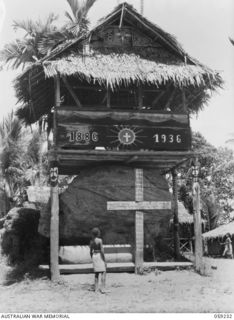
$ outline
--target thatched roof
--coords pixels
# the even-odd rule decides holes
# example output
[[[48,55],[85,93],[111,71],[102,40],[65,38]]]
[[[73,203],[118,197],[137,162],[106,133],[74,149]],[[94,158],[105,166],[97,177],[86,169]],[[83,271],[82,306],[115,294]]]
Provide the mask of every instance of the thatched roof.
[[[179,223],[182,224],[192,224],[193,222],[193,215],[189,214],[188,210],[185,208],[182,202],[178,201],[178,215]]]
[[[192,224],[193,222],[193,215],[189,214],[188,210],[185,208],[182,202],[178,201],[178,219],[180,224]],[[170,223],[173,223],[173,218],[171,218]]]
[[[197,112],[208,97],[206,89],[214,90],[222,85],[222,80],[218,72],[214,71],[198,62],[187,54],[173,36],[165,32],[160,28],[146,19],[135,10],[127,2],[119,5],[116,9],[101,21],[95,28],[91,30],[87,36],[64,42],[57,47],[47,56],[40,61],[32,65],[21,75],[16,79],[15,84],[16,93],[19,101],[23,104],[17,112],[19,117],[30,123],[37,121],[42,115],[49,113],[53,103],[53,78],[57,73],[61,76],[74,76],[79,78],[80,80],[108,85],[113,89],[121,84],[127,85],[139,83],[157,86],[171,84],[179,88],[185,88],[189,90],[192,96],[197,97],[189,106],[191,112]],[[109,47],[99,48],[92,44],[92,39],[100,36],[107,26],[111,25],[117,21],[125,21],[134,31],[138,30],[142,36],[148,39],[149,45],[141,47],[137,46],[131,48],[123,47],[116,48]],[[85,43],[90,43],[92,49],[88,52],[84,52],[83,47]]]
[[[200,66],[192,65],[176,64],[168,65],[144,59],[134,53],[130,54],[116,54],[114,53],[106,55],[97,52],[84,57],[72,54],[68,57],[64,57],[57,60],[44,63],[44,71],[47,78],[54,77],[57,73],[64,76],[71,76],[75,74],[80,78],[83,78],[89,82],[97,82],[108,85],[112,88],[123,83],[127,85],[136,82],[141,82],[151,84],[158,86],[169,81],[173,82],[175,86],[205,86],[208,79],[211,83],[216,80],[216,73]]]
[[[203,238],[208,240],[217,238],[222,237],[224,237],[227,233],[231,233],[229,234],[234,235],[234,221],[231,222],[227,224],[223,225],[222,225],[217,228],[210,231],[202,234]]]
[[[182,202],[178,201],[178,219],[180,224],[192,224],[194,221],[193,215],[189,213]],[[173,217],[170,221],[170,223],[173,223]],[[205,221],[206,220],[202,219],[202,223],[205,223]]]

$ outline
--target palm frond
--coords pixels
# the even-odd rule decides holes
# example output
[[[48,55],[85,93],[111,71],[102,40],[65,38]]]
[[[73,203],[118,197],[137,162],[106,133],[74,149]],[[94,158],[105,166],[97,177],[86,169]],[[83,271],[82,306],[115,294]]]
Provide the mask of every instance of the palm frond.
[[[24,174],[24,171],[18,167],[10,166],[6,169],[5,173],[6,173],[13,176],[18,176],[16,175],[20,176]]]
[[[45,43],[44,48],[41,39],[47,34],[51,34],[56,33],[57,29],[53,23],[58,18],[54,14],[50,14],[45,21],[37,20],[38,21],[33,21],[30,19],[23,21],[14,21],[13,27],[17,30],[19,29],[24,31],[26,33],[22,39],[18,39],[5,45],[3,49],[0,52],[1,69],[4,67],[4,63],[14,69],[18,68],[20,66],[24,67],[29,63],[35,62],[35,60],[38,60],[48,53],[56,44],[57,39],[56,38],[52,44]]]
[[[97,0],[86,0],[85,8],[86,16],[87,14],[92,7],[96,1]]]
[[[78,13],[79,12],[80,12],[82,8],[82,6],[81,1],[77,0],[67,0],[67,2],[72,12],[73,16],[75,19],[75,21]],[[67,15],[70,15],[67,11],[65,12],[66,15],[66,12],[69,14]],[[73,18],[72,21],[74,22]]]
[[[65,15],[68,19],[68,21],[69,19],[71,23],[74,23],[73,17],[69,14],[70,13],[66,11],[65,14]]]
[[[53,49],[60,43],[67,40],[69,38],[68,34],[64,31],[60,32],[61,31],[56,31],[52,32],[43,34],[39,39],[38,37],[38,45],[37,43],[39,53],[43,55],[44,56],[50,53],[52,49]]]
[[[87,18],[86,18],[89,11],[93,5],[96,1],[97,0],[86,0],[82,1],[76,0],[67,0],[68,3],[72,12],[73,16],[72,17],[70,13],[66,11],[65,14],[69,21],[68,25],[67,25],[69,29],[74,36],[78,36],[82,31],[87,29],[88,22]]]
[[[72,37],[78,37],[80,34],[80,30],[81,30],[80,26],[81,25],[75,22],[72,22],[67,24],[67,29],[70,34],[71,32]]]
[[[20,29],[26,32],[26,35],[32,35],[34,33],[35,29],[35,22],[34,22],[30,19],[26,20],[22,20],[20,21],[14,20],[13,23],[13,27],[15,30],[16,32],[19,28]]]
[[[233,44],[231,45],[234,45],[234,40],[233,39],[229,37],[229,41]]]
[[[57,16],[52,13],[50,13],[46,19],[47,20],[43,21],[40,19],[39,19],[35,21],[31,20],[31,19],[19,21],[13,21],[13,28],[16,30],[20,29],[24,31],[25,31],[26,35],[25,34],[26,38],[28,36],[35,37],[36,34],[41,34],[45,32],[51,32],[55,30],[56,28],[53,23],[57,20],[58,16]]]
[[[6,44],[2,50],[0,52],[0,60],[3,64],[4,63],[14,69],[18,68],[20,65],[24,65],[28,63],[30,63],[34,61],[33,56],[37,56],[37,52],[36,52],[31,40],[29,41],[24,39],[22,40],[17,39],[13,42]]]

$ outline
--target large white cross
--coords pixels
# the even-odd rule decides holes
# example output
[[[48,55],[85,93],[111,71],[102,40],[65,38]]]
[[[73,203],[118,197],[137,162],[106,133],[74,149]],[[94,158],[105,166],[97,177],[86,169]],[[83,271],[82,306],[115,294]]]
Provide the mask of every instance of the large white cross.
[[[135,169],[135,201],[111,201],[107,202],[107,210],[135,210],[135,271],[138,272],[139,268],[143,268],[143,259],[144,237],[144,213],[140,210],[154,210],[167,209],[171,209],[171,202],[165,201],[167,202],[161,201],[143,201],[143,195],[144,197],[143,188],[143,169]]]

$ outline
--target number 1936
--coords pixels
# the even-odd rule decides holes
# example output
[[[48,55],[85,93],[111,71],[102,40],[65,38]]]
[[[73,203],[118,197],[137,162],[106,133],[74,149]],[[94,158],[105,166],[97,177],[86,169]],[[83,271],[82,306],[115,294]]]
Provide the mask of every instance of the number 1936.
[[[157,143],[172,143],[170,144],[175,143],[180,144],[182,141],[181,135],[165,134],[156,134],[152,137],[154,138],[154,142]]]

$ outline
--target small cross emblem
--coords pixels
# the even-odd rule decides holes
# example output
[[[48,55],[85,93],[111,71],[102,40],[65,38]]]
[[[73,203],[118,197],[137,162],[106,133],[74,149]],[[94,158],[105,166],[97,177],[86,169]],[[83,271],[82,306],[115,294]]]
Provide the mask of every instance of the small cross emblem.
[[[129,145],[133,143],[134,143],[136,136],[133,130],[132,130],[128,128],[123,128],[125,129],[120,130],[118,134],[118,138],[121,143],[125,145]]]

